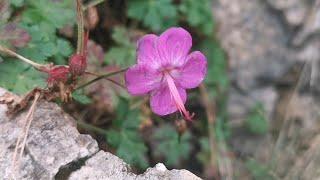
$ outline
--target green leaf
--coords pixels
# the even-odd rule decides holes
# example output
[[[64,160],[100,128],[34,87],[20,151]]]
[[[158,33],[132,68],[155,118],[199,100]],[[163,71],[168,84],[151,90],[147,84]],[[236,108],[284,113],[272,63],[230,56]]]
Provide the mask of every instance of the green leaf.
[[[74,100],[80,103],[85,105],[88,104],[92,103],[92,100],[82,92],[78,91],[76,91],[72,93],[72,96]]]
[[[197,159],[201,162],[203,163],[201,164],[208,164],[210,161],[210,157],[211,155],[209,142],[208,137],[201,137],[199,143],[200,141],[200,150],[197,155]]]
[[[62,28],[64,25],[72,23],[72,25],[75,21],[75,13],[72,1],[68,1],[54,2],[48,0],[46,0],[41,1],[28,1],[28,8],[24,12],[22,16],[23,16],[23,21],[27,23],[32,23],[32,24],[36,21],[39,23],[44,22],[48,23],[54,29],[58,28]]]
[[[252,176],[255,180],[270,180],[274,179],[270,173],[270,171],[271,169],[264,165],[260,163],[253,159],[250,159],[246,161],[245,165],[246,167],[250,172]]]
[[[106,53],[105,58],[105,62],[106,64],[117,65],[124,67],[130,66],[130,65],[134,63],[135,59],[136,50],[135,48],[135,44],[130,41],[129,32],[125,29],[121,27],[116,27],[113,32],[112,36],[113,40],[118,44],[114,47],[113,47]]]
[[[265,117],[265,113],[263,105],[260,103],[259,103],[255,105],[251,111],[245,122],[245,125],[251,133],[262,135],[266,133],[267,133],[269,126],[266,118]]]
[[[216,121],[214,129],[215,135],[217,140],[225,140],[230,137],[231,133],[231,131],[228,124],[225,120],[225,119],[219,116],[216,119]]]
[[[107,140],[109,144],[113,147],[119,147],[119,145],[121,141],[121,137],[119,132],[115,130],[111,129],[112,130],[108,130],[107,133]]]
[[[167,164],[171,166],[178,165],[179,161],[183,159],[187,159],[191,150],[190,141],[191,136],[189,132],[184,133],[180,139],[180,142],[179,139],[179,135],[172,126],[166,125],[157,129],[153,136],[153,139],[156,145],[154,152],[156,156],[161,156],[165,158],[166,165]]]
[[[184,15],[187,17],[187,20],[190,25],[199,29],[205,34],[209,36],[213,33],[214,26],[214,22],[212,14],[211,4],[212,0],[196,0],[198,1],[192,0],[183,0],[180,6],[179,5],[179,9],[182,13]]]
[[[206,55],[208,63],[208,68],[207,77],[205,80],[206,85],[209,87],[210,92],[211,96],[212,94],[215,98],[218,94],[217,90],[223,91],[227,89],[229,84],[228,71],[227,73],[228,65],[225,53],[218,43],[211,39],[209,39],[204,41],[200,44],[200,48],[202,52]]]
[[[131,43],[129,39],[130,38],[129,36],[129,32],[123,27],[118,26],[116,27],[115,27],[112,34],[112,38],[117,44],[127,46],[131,45]]]
[[[130,0],[128,3],[128,16],[132,18],[136,19],[142,22],[145,26],[150,28],[154,31],[160,31],[165,29],[176,24],[177,24],[177,10],[176,6],[173,5],[171,0]]]
[[[18,60],[14,59],[8,59],[3,62],[0,63],[0,86],[5,88],[18,94],[22,94],[26,93],[36,87],[45,87],[46,83],[45,79],[43,74],[37,71],[31,67]]]
[[[60,39],[57,39],[56,45],[57,53],[60,53],[62,56],[67,57],[71,55],[73,51],[71,44],[69,43],[70,42],[63,39],[59,38]]]
[[[128,162],[137,166],[144,169],[148,167],[148,163],[145,154],[147,152],[147,148],[136,131],[123,131],[121,134],[122,139],[117,150],[117,155],[120,157],[124,159]]]
[[[116,152],[118,156],[122,158],[128,163],[136,166],[140,168],[147,168],[148,164],[146,157],[147,148],[144,143],[143,139],[139,133],[140,117],[139,111],[135,109],[130,109],[129,102],[126,98],[119,98],[119,101],[116,113],[118,117],[113,121],[112,126],[113,124],[113,129],[108,130],[106,138],[108,142],[112,147],[116,148]]]
[[[24,0],[10,0],[11,5],[12,5],[16,7],[20,7],[24,4]]]

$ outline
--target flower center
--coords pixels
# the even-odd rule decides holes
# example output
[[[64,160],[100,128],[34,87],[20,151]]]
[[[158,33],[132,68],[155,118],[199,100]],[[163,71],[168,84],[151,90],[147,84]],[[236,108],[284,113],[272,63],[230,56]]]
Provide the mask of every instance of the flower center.
[[[190,114],[186,109],[184,105],[184,104],[183,100],[182,100],[177,88],[174,82],[174,80],[171,76],[168,70],[164,72],[164,77],[166,81],[169,88],[170,93],[171,95],[171,99],[172,97],[174,101],[176,106],[179,111],[185,118],[187,120],[191,121],[194,114],[190,115]]]

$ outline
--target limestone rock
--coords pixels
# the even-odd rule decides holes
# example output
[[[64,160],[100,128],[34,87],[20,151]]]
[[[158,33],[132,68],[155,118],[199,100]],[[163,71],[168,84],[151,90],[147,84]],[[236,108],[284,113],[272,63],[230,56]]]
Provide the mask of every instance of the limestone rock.
[[[178,180],[182,179],[187,180],[199,180],[199,178],[193,174],[186,170],[168,170],[163,164],[159,163],[153,168],[149,168],[144,174],[138,175],[135,174],[130,171],[130,167],[121,159],[111,154],[106,152],[100,151],[87,161],[83,167],[70,175],[70,180],[88,179],[93,180],[137,180]]]
[[[20,169],[19,173],[14,177],[17,179],[35,180],[66,179],[73,179],[80,180],[84,179],[97,180],[109,180],[135,179],[139,180],[150,179],[160,180],[165,179],[180,180],[178,179],[194,180],[201,179],[186,170],[167,170],[163,164],[159,164],[154,168],[149,168],[143,175],[137,175],[131,172],[129,166],[122,160],[116,156],[103,151],[99,151],[97,143],[91,136],[81,134],[77,131],[75,120],[61,110],[59,106],[54,103],[41,101],[38,104],[34,113],[34,118],[31,125],[23,157],[21,161]],[[16,141],[22,130],[24,118],[27,112],[23,112],[12,118],[7,117],[6,112],[7,109],[6,105],[0,104],[0,178],[6,180],[11,177],[11,163]],[[0,88],[0,97],[9,92]]]

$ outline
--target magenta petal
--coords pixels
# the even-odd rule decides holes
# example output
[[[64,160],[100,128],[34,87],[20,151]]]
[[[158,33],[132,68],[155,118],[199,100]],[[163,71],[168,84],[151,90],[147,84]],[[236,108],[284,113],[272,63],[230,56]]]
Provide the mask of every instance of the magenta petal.
[[[161,62],[163,66],[172,65],[170,66],[178,67],[184,64],[187,55],[192,45],[192,38],[190,34],[185,30],[182,28],[170,28],[160,35],[157,45],[158,50],[158,54],[160,58]]]
[[[204,79],[206,75],[207,71],[207,61],[205,56],[199,51],[195,51],[188,56],[186,64],[180,69],[179,77],[175,77],[175,81],[179,83],[180,86],[186,89],[194,88],[198,86]]]
[[[150,91],[160,86],[161,77],[161,73],[160,73],[142,65],[135,65],[127,70],[125,74],[126,88],[127,86],[128,92],[132,95],[141,95],[146,94]]]
[[[172,113],[178,110],[173,98],[170,93],[168,86],[164,85],[163,84],[160,88],[153,91],[152,90],[151,96],[150,105],[153,112],[161,116],[167,115]],[[184,103],[185,103],[187,98],[186,91],[186,90],[180,87],[177,87],[177,89],[183,102]]]
[[[153,68],[154,69],[158,68],[160,65],[157,51],[156,46],[156,45],[158,38],[159,37],[153,34],[148,34],[139,39],[138,43],[137,44],[137,63],[139,64],[143,64]]]

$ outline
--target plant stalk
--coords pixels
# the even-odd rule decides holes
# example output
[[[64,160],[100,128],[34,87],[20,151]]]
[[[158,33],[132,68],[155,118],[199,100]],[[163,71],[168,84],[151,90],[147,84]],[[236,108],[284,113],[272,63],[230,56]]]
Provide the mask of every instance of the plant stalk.
[[[129,68],[123,68],[125,69],[121,69],[121,70],[106,74],[98,76],[98,77],[80,86],[75,89],[76,90],[82,89],[83,88],[93,83],[102,79],[104,79],[109,77],[123,72],[127,70]]]
[[[77,4],[77,18],[78,32],[77,49],[77,54],[83,54],[84,46],[84,22],[83,9],[81,0],[76,0]]]
[[[9,49],[0,45],[0,52],[3,52],[13,57],[15,57],[24,62],[32,66],[38,70],[43,71],[46,69],[46,66],[41,64],[39,64],[31,60],[24,57]]]

